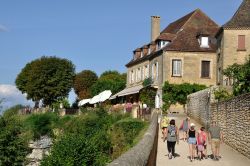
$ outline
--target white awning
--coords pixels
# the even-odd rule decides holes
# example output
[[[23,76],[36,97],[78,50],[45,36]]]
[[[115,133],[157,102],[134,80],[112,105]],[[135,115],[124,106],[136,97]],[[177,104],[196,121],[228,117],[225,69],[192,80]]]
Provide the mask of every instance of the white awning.
[[[90,103],[88,102],[92,99],[84,99],[80,101],[79,100],[78,106],[82,106],[88,103]]]
[[[98,102],[103,102],[108,99],[109,99],[110,95],[111,97],[112,92],[110,90],[106,90],[102,92],[92,98],[89,102],[91,104],[100,103]]]
[[[117,98],[115,97],[119,97],[133,94],[139,93],[139,92],[143,87],[143,85],[139,85],[137,86],[126,88],[123,90],[114,95],[109,98],[111,100]]]

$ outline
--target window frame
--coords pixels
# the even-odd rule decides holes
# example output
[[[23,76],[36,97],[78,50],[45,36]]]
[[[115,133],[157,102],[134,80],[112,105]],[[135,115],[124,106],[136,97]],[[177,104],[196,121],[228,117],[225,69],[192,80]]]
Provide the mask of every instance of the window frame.
[[[238,43],[237,41],[238,46],[237,47],[237,51],[246,51],[246,35],[238,35],[238,41],[237,39]],[[240,43],[243,42],[243,44]]]
[[[201,60],[201,67],[200,78],[205,79],[211,79],[211,61],[209,60]],[[203,63],[205,63],[208,62],[209,63],[208,72],[208,76],[204,74],[206,72],[204,71],[203,73]]]
[[[172,59],[172,77],[182,77],[182,59]],[[179,70],[179,74],[178,71],[178,63],[176,63],[177,67],[176,65],[177,71],[176,69],[177,73],[174,73],[174,68],[175,64],[174,66],[175,63],[173,62],[180,62],[179,68],[180,66]]]

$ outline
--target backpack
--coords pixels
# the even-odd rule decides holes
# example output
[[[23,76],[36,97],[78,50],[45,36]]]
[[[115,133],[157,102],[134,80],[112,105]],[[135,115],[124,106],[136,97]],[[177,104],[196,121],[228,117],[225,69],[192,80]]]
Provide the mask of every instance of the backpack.
[[[176,127],[174,126],[169,126],[169,134],[171,137],[175,137],[176,135]]]

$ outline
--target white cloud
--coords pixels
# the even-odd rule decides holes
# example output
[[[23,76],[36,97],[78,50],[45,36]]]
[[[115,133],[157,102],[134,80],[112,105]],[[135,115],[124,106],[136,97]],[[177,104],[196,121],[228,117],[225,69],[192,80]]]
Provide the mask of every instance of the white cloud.
[[[0,99],[3,99],[3,104],[2,102],[3,109],[5,109],[18,104],[27,105],[33,106],[35,104],[31,101],[26,99],[26,95],[21,93],[16,87],[16,86],[4,84],[0,84]]]

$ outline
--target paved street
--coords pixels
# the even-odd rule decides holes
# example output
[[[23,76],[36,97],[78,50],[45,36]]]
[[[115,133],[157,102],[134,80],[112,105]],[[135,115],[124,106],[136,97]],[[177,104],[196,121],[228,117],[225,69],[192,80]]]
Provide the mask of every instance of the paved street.
[[[214,161],[211,159],[205,159],[201,161],[197,160],[196,160],[192,162],[188,159],[188,144],[182,140],[181,139],[179,145],[176,145],[176,153],[179,154],[179,157],[174,158],[170,160],[168,158],[167,153],[168,155],[166,142],[163,142],[161,138],[162,137],[161,130],[159,130],[158,146],[157,159],[157,166],[168,166],[166,165],[173,166],[179,166],[192,165],[213,166],[249,166],[250,164],[250,159],[247,158],[239,153],[235,151],[230,147],[224,144],[222,144],[221,149],[221,154],[222,158],[218,161]],[[179,114],[175,115],[170,115],[170,119],[173,118],[175,119],[178,127],[179,127],[181,122],[186,116],[183,114]],[[200,124],[199,124],[192,119],[191,118],[191,122],[195,123],[196,127],[196,129],[200,128]],[[208,155],[212,154],[211,151],[211,147],[212,146],[208,145]],[[180,133],[180,138],[182,138],[182,133]]]

